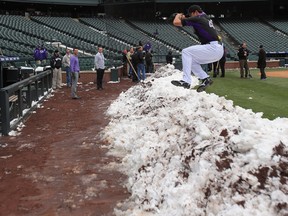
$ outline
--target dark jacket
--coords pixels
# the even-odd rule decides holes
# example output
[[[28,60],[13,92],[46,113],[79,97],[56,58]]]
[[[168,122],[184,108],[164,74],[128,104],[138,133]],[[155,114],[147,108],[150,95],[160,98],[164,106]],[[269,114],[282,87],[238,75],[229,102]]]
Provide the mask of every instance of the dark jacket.
[[[239,58],[239,60],[247,60],[248,54],[249,56],[249,50],[246,48],[240,47],[237,54]]]
[[[62,58],[58,55],[56,55],[54,54],[51,59],[50,61],[50,65],[52,69],[56,68],[58,69],[62,67]]]
[[[142,51],[136,51],[138,52],[139,64],[144,64],[144,56]]]
[[[127,56],[126,55],[128,54],[122,53],[122,64],[126,64],[127,62]]]
[[[168,64],[172,64],[173,61],[172,54],[170,51],[166,56],[166,63]]]
[[[133,65],[133,67],[137,67],[137,66],[139,62],[138,51],[135,51],[131,57],[131,61]]]
[[[262,47],[259,51],[258,56],[257,67],[260,68],[265,68],[266,66],[266,53],[264,49]]]
[[[146,51],[145,58],[146,64],[151,64],[152,62],[152,57],[153,57],[151,53],[152,52]]]

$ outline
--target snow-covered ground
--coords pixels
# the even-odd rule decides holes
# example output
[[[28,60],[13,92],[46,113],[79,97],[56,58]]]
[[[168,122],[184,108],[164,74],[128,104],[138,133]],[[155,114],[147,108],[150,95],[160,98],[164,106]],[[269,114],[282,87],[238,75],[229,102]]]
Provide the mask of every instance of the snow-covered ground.
[[[171,85],[171,79],[182,79],[182,73],[171,66],[166,66],[159,69],[155,74],[143,83],[130,88],[127,92],[123,93],[112,103],[107,112],[111,120],[103,133],[103,138],[112,143],[109,153],[123,159],[118,168],[129,177],[126,186],[131,194],[130,198],[120,205],[115,210],[116,215],[121,216],[146,215],[177,216],[224,215],[243,216],[288,215],[288,118],[278,118],[272,121],[262,118],[262,114],[253,112],[234,105],[231,101],[213,94],[201,93],[191,90]],[[193,86],[198,83],[198,79],[194,79]]]

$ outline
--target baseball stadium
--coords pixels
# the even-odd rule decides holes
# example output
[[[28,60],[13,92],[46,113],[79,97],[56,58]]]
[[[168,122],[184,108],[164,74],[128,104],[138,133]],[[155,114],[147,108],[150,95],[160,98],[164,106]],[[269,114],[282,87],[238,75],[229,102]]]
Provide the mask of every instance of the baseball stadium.
[[[200,1],[176,0],[32,0],[1,0],[0,5],[0,209],[0,215],[79,216],[238,216],[283,216],[288,215],[288,153],[288,0],[204,0]]]

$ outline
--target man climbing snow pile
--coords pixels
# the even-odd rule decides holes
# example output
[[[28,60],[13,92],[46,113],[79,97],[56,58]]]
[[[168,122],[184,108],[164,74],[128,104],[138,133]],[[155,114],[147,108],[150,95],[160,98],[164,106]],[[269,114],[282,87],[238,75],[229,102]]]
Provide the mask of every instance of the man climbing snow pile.
[[[201,64],[206,64],[214,62],[220,60],[223,55],[223,48],[215,28],[212,21],[203,11],[200,6],[196,5],[191,5],[188,10],[188,17],[181,13],[175,14],[175,17],[173,21],[173,25],[178,26],[190,26],[194,28],[195,32],[199,39],[202,45],[194,45],[186,48],[182,50],[183,80],[174,80],[170,82],[174,85],[183,87],[189,89],[191,84],[191,73],[198,77],[202,82],[197,89],[198,93],[203,91],[214,82],[212,80],[206,72],[202,69]]]

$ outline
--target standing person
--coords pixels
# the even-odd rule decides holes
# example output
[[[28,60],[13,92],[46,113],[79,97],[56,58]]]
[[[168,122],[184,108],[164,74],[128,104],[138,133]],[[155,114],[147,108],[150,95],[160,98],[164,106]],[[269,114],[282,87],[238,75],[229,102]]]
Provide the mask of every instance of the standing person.
[[[80,74],[80,69],[78,55],[78,49],[74,49],[73,51],[73,55],[71,55],[70,60],[70,67],[72,83],[71,90],[72,99],[80,99],[80,98],[77,94],[77,85]]]
[[[197,89],[198,92],[204,91],[206,87],[214,83],[207,73],[202,69],[201,64],[206,64],[217,61],[222,57],[223,53],[223,48],[221,44],[217,33],[212,21],[203,11],[200,6],[196,5],[191,5],[188,10],[189,17],[186,18],[182,13],[178,13],[175,17],[173,23],[176,26],[190,26],[194,28],[195,32],[199,39],[202,45],[194,45],[186,48],[182,50],[183,79],[179,81],[173,80],[172,84],[186,88],[190,88],[191,81],[191,73],[198,77],[202,82]]]
[[[46,49],[42,43],[40,51],[40,60],[42,65],[45,65],[46,63],[46,61],[48,57],[48,53]]]
[[[248,65],[247,58],[249,55],[249,50],[247,49],[247,45],[245,42],[241,44],[237,54],[239,58],[240,75],[241,78],[244,78],[244,68],[245,70],[245,78],[247,78],[249,69]]]
[[[172,51],[169,51],[167,55],[166,56],[166,63],[168,64],[172,64],[173,62]]]
[[[103,53],[103,49],[102,47],[98,47],[98,52],[95,56],[94,63],[95,63],[95,67],[97,72],[97,90],[103,90],[103,84],[102,86],[103,81],[105,66],[105,59]]]
[[[138,48],[136,48],[136,49],[132,55],[131,56],[131,72],[132,70],[131,75],[133,83],[134,82],[138,82],[139,80],[138,76],[137,71],[136,72],[139,62],[138,52]]]
[[[150,42],[148,42],[143,46],[143,50],[146,52],[150,51],[152,48],[152,46]]]
[[[38,66],[39,65],[41,64],[41,59],[40,61],[41,57],[40,50],[40,46],[39,45],[35,48],[34,52],[34,56],[35,62]]]
[[[133,65],[132,64],[132,56],[134,53],[134,49],[132,46],[129,51],[128,51],[126,56],[128,64],[127,65],[127,73],[129,78],[131,78],[133,73],[132,69]]]
[[[225,68],[226,58],[226,54],[227,52],[225,47],[223,45],[223,51],[224,49],[223,55],[219,61],[218,62],[214,62],[213,65],[214,68],[213,73],[213,77],[217,77],[217,76],[219,73],[219,67],[221,70],[221,76],[219,77],[225,77]]]
[[[137,65],[137,69],[138,81],[144,81],[146,78],[146,72],[144,62],[143,47],[141,46],[139,46],[137,52],[139,61]]]
[[[221,73],[220,77],[225,77],[225,67],[226,59],[227,51],[225,47],[224,45],[223,48],[223,55],[219,61],[219,64],[218,69],[220,65]],[[219,72],[219,69],[218,70]]]
[[[55,90],[57,88],[61,89],[62,77],[61,79],[62,74],[61,70],[62,64],[62,60],[61,58],[58,50],[55,50],[50,62],[50,65],[53,70],[52,88]]]
[[[125,48],[122,53],[122,63],[123,67],[122,70],[122,75],[125,76],[127,75],[127,51]]]
[[[258,57],[257,66],[260,70],[261,75],[260,78],[261,80],[265,80],[267,78],[266,75],[265,71],[266,63],[266,53],[264,49],[263,50],[263,45],[260,45],[259,50]]]
[[[221,60],[214,62],[211,64],[213,69],[213,77],[216,78],[218,76],[219,72],[219,61]],[[209,72],[210,67],[208,70]]]
[[[62,63],[65,69],[66,73],[66,81],[67,87],[71,87],[72,84],[71,79],[70,63],[70,59],[71,55],[70,54],[70,50],[68,49],[67,48],[66,53],[63,58],[62,61]]]
[[[147,71],[148,73],[152,73],[153,71],[153,64],[152,57],[153,57],[150,51],[151,50],[147,50],[145,54],[146,72]]]

